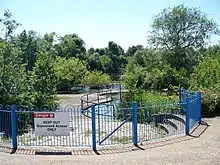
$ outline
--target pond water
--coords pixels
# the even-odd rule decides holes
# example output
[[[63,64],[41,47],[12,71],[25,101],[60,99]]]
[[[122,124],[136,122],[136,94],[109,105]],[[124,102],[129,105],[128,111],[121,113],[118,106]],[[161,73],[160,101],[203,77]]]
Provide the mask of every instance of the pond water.
[[[73,87],[72,90],[74,93],[83,94],[89,93],[93,93],[100,92],[102,89],[93,89],[87,86],[85,87]],[[120,85],[121,87],[121,89],[126,89],[125,88],[123,85],[117,84],[111,84],[113,85],[105,86],[107,87],[103,89],[119,89],[120,89]]]
[[[111,97],[113,97],[113,101],[109,102],[110,103],[105,103],[97,105],[95,105],[95,114],[100,117],[106,118],[107,117],[113,117],[115,112],[116,112],[118,106],[120,102],[120,95],[119,93],[117,94],[113,94],[115,95]],[[89,116],[91,116],[92,109],[91,107],[86,110],[86,114]]]

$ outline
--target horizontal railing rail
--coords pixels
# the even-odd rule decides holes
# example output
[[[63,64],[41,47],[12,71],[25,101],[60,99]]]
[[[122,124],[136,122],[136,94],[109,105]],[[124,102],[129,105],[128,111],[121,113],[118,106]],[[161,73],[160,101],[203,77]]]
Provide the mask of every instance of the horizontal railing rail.
[[[16,105],[6,106],[0,105],[0,146],[8,146],[14,149],[36,146],[37,147],[59,146],[68,147],[91,147],[94,151],[98,145],[111,145],[133,143],[134,145],[157,138],[162,138],[168,136],[185,133],[187,136],[201,121],[201,92],[193,92],[181,89],[179,95],[179,100],[170,102],[150,104],[143,103],[139,104],[133,102],[125,106],[116,105],[112,102],[107,103],[105,99],[111,96],[110,92],[107,94],[102,96],[103,100],[101,102],[91,98],[95,96],[101,96],[98,94],[84,95],[80,98],[83,104],[77,105],[70,105],[63,107],[57,107],[43,106],[39,107],[35,106],[30,106]],[[43,119],[39,119],[35,116],[41,116]],[[40,125],[39,122],[43,122],[44,126]],[[63,122],[66,124],[58,125]],[[53,133],[48,131],[56,131]],[[54,118],[58,115],[59,118]],[[40,129],[37,127],[43,127]],[[64,129],[58,129],[62,127]]]

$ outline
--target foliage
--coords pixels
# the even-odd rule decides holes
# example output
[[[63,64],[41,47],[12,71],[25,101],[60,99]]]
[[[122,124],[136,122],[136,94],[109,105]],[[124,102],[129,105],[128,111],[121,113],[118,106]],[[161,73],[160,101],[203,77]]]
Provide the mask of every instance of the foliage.
[[[163,65],[165,66],[161,69],[154,69],[146,75],[144,83],[144,88],[147,89],[151,89],[160,90],[164,89],[171,90],[172,86],[179,86],[187,88],[188,86],[188,79],[186,76],[186,71],[183,69],[182,69],[178,71],[177,70],[172,68],[168,65]]]
[[[11,37],[12,39],[13,33],[17,28],[17,27],[21,25],[21,24],[12,18],[12,14],[10,10],[5,10],[4,13],[4,18],[0,18],[0,23],[4,24],[3,25],[3,30],[2,28],[3,34],[4,35],[0,38],[5,40],[5,42],[6,42],[10,41]]]
[[[40,107],[43,105],[49,105],[47,106],[52,107],[56,106],[56,94],[57,78],[54,66],[54,60],[50,51],[42,51],[37,54],[37,60],[34,67],[32,72],[31,73],[30,81],[31,85],[31,89],[30,94],[32,103],[38,107]]]
[[[17,46],[18,47],[20,48],[22,53],[21,52],[20,58],[22,59],[22,63],[26,65],[26,71],[28,71],[32,70],[36,61],[36,56],[38,48],[39,50],[39,45],[40,39],[37,35],[37,33],[33,31],[30,31],[26,32],[26,30],[23,30],[18,36],[13,38],[14,41]]]
[[[127,101],[136,100],[145,100],[150,104],[154,99],[158,102],[162,101],[166,96],[158,93],[150,95],[147,91],[151,90],[160,92],[164,90],[168,92],[178,87],[188,88],[189,84],[192,89],[205,91],[203,98],[204,111],[213,112],[219,107],[220,72],[220,67],[219,58],[220,48],[219,44],[206,47],[206,41],[214,34],[219,34],[218,25],[198,8],[190,8],[183,5],[179,5],[175,7],[165,9],[154,18],[152,25],[152,31],[148,36],[148,40],[152,47],[145,47],[141,45],[130,46],[127,51],[123,50],[121,46],[111,40],[105,48],[91,48],[86,51],[85,41],[75,33],[58,36],[55,32],[51,33],[47,33],[42,36],[36,32],[23,30],[20,34],[15,32],[20,25],[12,16],[11,12],[7,9],[4,13],[3,18],[0,18],[0,22],[2,29],[0,37],[0,104],[18,104],[43,106],[43,104],[47,104],[51,107],[56,106],[56,90],[64,86],[69,86],[83,83],[94,87],[109,84],[111,80],[117,80],[122,76],[124,85],[129,91],[125,97]]]
[[[85,74],[84,81],[85,84],[88,85],[93,88],[97,88],[97,87],[110,84],[111,80],[109,75],[106,74],[99,71],[95,71],[97,70],[93,71],[89,72],[89,71]]]
[[[124,120],[127,118],[128,110],[129,109],[124,109],[124,107],[130,108],[128,107],[132,106],[129,104],[128,106],[127,102],[136,101],[139,108],[138,111],[138,122],[141,123],[151,122],[153,121],[153,117],[158,114],[169,113],[173,112],[178,111],[178,96],[176,95],[171,95],[171,96],[164,92],[160,93],[159,92],[147,91],[141,91],[137,92],[132,95],[129,93],[124,94],[126,99],[121,102],[119,107],[123,107],[123,108],[119,108],[116,112],[115,117],[120,120]]]
[[[136,45],[138,46],[132,46],[127,49],[129,50],[127,50],[125,55],[128,56],[134,56],[135,53],[140,50],[144,49],[145,48],[141,45]]]
[[[85,57],[86,50],[85,46],[85,42],[76,34],[68,34],[62,37],[59,37],[59,44],[58,42],[55,46],[56,51],[57,50],[59,56],[64,57],[67,59],[72,57],[76,57],[82,59],[86,58]]]
[[[14,30],[21,24],[17,22],[12,18],[12,13],[8,10],[7,9],[4,13],[4,18],[1,18],[0,21],[3,25],[3,32],[2,41],[0,44],[0,104],[7,105],[7,104],[18,103],[22,93],[25,86],[24,84],[23,84],[26,78],[24,72],[24,67],[21,63],[19,56],[21,53],[20,49],[16,47],[16,46],[10,39],[12,38]]]
[[[125,70],[124,78],[124,82],[127,89],[133,94],[130,95],[134,94],[136,89],[141,89],[150,90],[148,89],[159,90],[168,89],[170,90],[172,86],[175,86],[188,87],[188,79],[186,76],[186,71],[183,69],[179,70],[179,71],[175,69],[170,67],[169,65],[165,65],[160,67],[158,61],[157,63],[155,59],[155,63],[158,68],[153,68],[153,64],[152,66],[145,65],[143,62],[141,67],[139,62],[138,64],[137,59],[133,59],[128,62],[128,63]],[[145,60],[141,60],[139,61],[143,61]]]
[[[76,85],[82,83],[82,81],[83,77],[86,72],[86,68],[82,62],[77,58],[72,57],[72,58],[67,59],[57,56],[54,65],[55,70],[57,78],[58,78],[58,90],[63,88],[73,86],[71,85]]]
[[[88,50],[87,61],[87,69],[91,71],[96,70],[101,71],[110,75],[114,78],[114,77],[118,77],[115,75],[120,75],[122,72],[122,67],[123,69],[127,62],[127,61],[125,57],[125,54],[123,49],[118,45],[112,41],[109,41],[108,46],[109,47],[97,49],[91,48]]]
[[[191,72],[193,67],[196,63],[197,58],[198,54],[194,51],[199,48],[203,47],[206,41],[206,39],[210,38],[212,34],[219,34],[219,30],[216,23],[212,20],[207,17],[200,9],[196,8],[190,8],[185,6],[182,4],[171,8],[165,9],[154,18],[152,26],[152,31],[151,31],[148,39],[151,44],[159,48],[167,50],[167,52],[164,57],[167,62],[173,67],[178,69],[183,68],[187,69],[187,71]]]
[[[24,83],[26,78],[25,75],[24,70],[24,66],[17,62],[19,62],[18,54],[21,52],[12,44],[0,44],[0,104],[7,105],[7,104],[18,103],[22,93],[25,86],[23,83]]]
[[[209,55],[209,57],[206,57],[201,60],[198,66],[195,71],[191,76],[191,88],[195,90],[198,90],[203,91],[202,100],[203,107],[203,111],[204,115],[208,115],[208,116],[212,113],[220,114],[220,65],[220,54],[217,54],[213,55]]]

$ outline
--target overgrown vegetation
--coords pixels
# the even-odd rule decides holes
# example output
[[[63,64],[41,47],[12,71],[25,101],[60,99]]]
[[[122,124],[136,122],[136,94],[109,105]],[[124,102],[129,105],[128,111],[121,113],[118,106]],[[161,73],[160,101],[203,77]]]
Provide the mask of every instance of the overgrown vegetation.
[[[177,89],[181,87],[195,89],[203,92],[203,112],[207,114],[215,113],[219,112],[220,102],[220,96],[219,92],[220,86],[220,44],[207,47],[206,42],[213,35],[219,35],[219,29],[217,24],[213,20],[209,18],[198,8],[191,8],[183,5],[179,5],[175,7],[165,9],[155,17],[152,23],[151,30],[147,35],[148,46],[146,47],[139,45],[129,47],[125,52],[121,46],[110,40],[106,48],[91,48],[86,50],[84,40],[74,33],[61,36],[55,33],[46,34],[41,36],[36,32],[23,30],[21,33],[15,34],[16,30],[21,24],[14,20],[10,11],[6,10],[0,21],[2,28],[0,39],[0,105],[14,104],[33,105],[38,107],[44,105],[51,107],[56,107],[56,90],[69,90],[72,86],[81,85],[88,85],[94,88],[104,85],[108,85],[112,80],[118,80],[119,75],[123,75],[123,83],[129,91],[123,98],[127,101],[135,100],[139,102],[151,104],[151,103],[172,101],[176,99]]]

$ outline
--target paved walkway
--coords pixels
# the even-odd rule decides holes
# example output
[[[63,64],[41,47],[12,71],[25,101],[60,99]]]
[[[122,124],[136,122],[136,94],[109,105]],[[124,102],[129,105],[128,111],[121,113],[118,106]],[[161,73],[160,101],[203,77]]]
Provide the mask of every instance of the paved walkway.
[[[169,165],[173,164],[182,165],[220,165],[220,118],[214,118],[212,119],[203,119],[211,126],[201,126],[192,134],[198,137],[182,137],[158,143],[145,144],[141,147],[145,150],[139,149],[134,151],[117,153],[117,150],[111,152],[113,153],[106,153],[99,155],[90,155],[86,156],[82,155],[54,156],[25,155],[12,155],[5,153],[0,153],[0,165],[45,165],[49,164],[62,165],[75,165],[79,164],[98,165],[118,165],[116,164],[125,165],[146,165]]]

